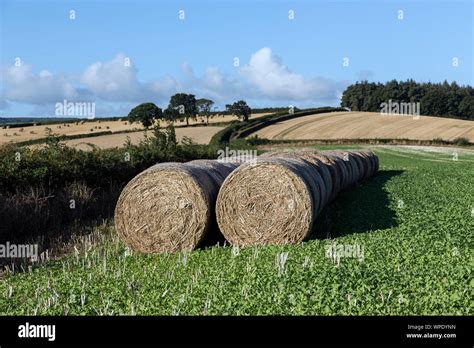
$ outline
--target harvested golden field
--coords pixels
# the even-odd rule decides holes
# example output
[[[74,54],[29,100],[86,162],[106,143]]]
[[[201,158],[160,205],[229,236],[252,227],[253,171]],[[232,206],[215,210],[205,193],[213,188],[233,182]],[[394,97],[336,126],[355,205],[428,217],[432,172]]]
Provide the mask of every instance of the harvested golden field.
[[[321,139],[402,139],[431,140],[435,138],[441,138],[445,140],[452,140],[458,137],[464,137],[474,143],[474,122],[470,121],[427,116],[416,118],[412,116],[394,115],[383,115],[379,113],[359,112],[337,112],[305,116],[271,125],[260,130],[256,133],[260,138],[275,139],[302,140]]]
[[[113,134],[109,135],[105,135],[80,139],[73,139],[65,141],[64,143],[75,148],[83,150],[90,150],[92,147],[86,144],[92,144],[97,146],[100,148],[107,148],[122,147],[129,136],[132,144],[137,144],[144,139],[145,131],[137,131],[137,132]],[[212,136],[224,127],[206,126],[196,127],[176,128],[175,130],[178,141],[182,140],[184,136],[191,138],[198,144],[208,144]],[[148,131],[149,135],[153,135],[152,131]]]
[[[104,121],[99,119],[84,121],[73,122],[57,124],[29,126],[21,128],[0,129],[0,144],[11,142],[19,142],[38,139],[45,138],[47,133],[47,128],[50,128],[54,134],[70,136],[73,135],[92,134],[107,131],[111,131],[112,133],[130,130],[135,130],[139,131],[144,129],[141,124],[130,124],[125,118],[121,121]],[[230,122],[238,119],[236,116],[215,116],[209,119],[209,123]],[[196,120],[190,120],[189,125],[200,124],[205,124],[205,119],[202,117],[197,117]],[[257,113],[251,115],[250,118],[255,118],[263,116],[269,113]],[[182,126],[187,123],[184,121],[177,121],[174,126]],[[160,120],[160,126],[165,127],[167,123]]]

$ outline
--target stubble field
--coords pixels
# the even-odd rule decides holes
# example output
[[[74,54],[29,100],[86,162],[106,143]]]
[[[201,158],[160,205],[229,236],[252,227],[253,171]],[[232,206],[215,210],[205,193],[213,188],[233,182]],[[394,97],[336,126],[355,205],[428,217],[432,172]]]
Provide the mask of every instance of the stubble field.
[[[467,138],[470,142],[474,142],[474,122],[447,118],[424,116],[417,118],[412,116],[394,115],[383,115],[379,113],[361,112],[336,112],[305,116],[278,123],[264,128],[255,133],[260,137],[275,140],[343,139],[397,139],[431,140],[438,138],[445,140],[453,140],[460,137]]]
[[[70,136],[87,135],[89,137],[85,140],[90,143],[94,137],[90,137],[92,134],[107,131],[114,133],[128,131],[143,131],[144,127],[137,123],[131,124],[125,118],[120,121],[106,121],[98,119],[85,121],[72,122],[57,124],[29,126],[16,128],[0,129],[0,145],[12,142],[21,142],[45,138],[49,127],[54,134],[61,135]],[[209,118],[209,124],[236,121],[237,117],[228,115],[224,116],[220,115]],[[183,129],[178,132],[184,136],[195,136],[197,142],[200,142],[199,135],[199,131],[194,130],[190,126],[188,131]],[[189,120],[189,125],[200,125],[205,126],[205,119],[197,116],[196,120]],[[268,113],[255,113],[250,116],[251,119],[261,117]],[[186,122],[183,120],[175,122],[174,126],[185,126]],[[162,127],[167,127],[167,122],[160,121],[159,125]],[[99,140],[98,143],[103,143],[103,140]],[[110,138],[113,141],[117,138]],[[119,145],[123,145],[122,141]],[[71,144],[76,144],[76,141]],[[203,133],[207,134],[205,130]]]

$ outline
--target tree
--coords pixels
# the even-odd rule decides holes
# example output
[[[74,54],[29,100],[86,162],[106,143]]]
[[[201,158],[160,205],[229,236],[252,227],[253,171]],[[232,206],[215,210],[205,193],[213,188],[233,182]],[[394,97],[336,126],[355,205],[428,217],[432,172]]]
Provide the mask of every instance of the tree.
[[[169,122],[174,122],[178,119],[180,115],[179,116],[178,108],[170,107],[170,106],[164,110],[163,113],[163,119]]]
[[[462,100],[459,106],[459,115],[465,118],[472,120],[474,120],[474,96],[468,95],[462,99]]]
[[[391,80],[385,83],[370,83],[367,81],[361,81],[348,86],[341,97],[341,106],[348,107],[354,111],[380,111],[380,107],[381,103],[387,103],[391,100],[397,103],[420,103],[423,114],[444,117],[458,117],[467,119],[472,118],[471,107],[471,99],[465,97],[470,96],[474,96],[474,89],[470,86],[460,86],[455,82],[449,83],[445,81],[442,83],[418,83],[411,79],[404,81]]]
[[[230,111],[230,109],[232,105],[230,104],[226,104],[225,107],[224,114],[231,114]]]
[[[181,93],[177,93],[171,97],[168,109],[172,109],[177,110],[177,114],[176,114],[171,110],[168,111],[168,115],[179,115],[177,118],[186,118],[186,124],[189,125],[189,118],[195,119],[197,112],[196,99],[194,95],[192,94]]]
[[[153,103],[142,103],[131,110],[128,115],[128,120],[132,123],[142,123],[147,130],[151,125],[153,125],[155,120],[163,118],[162,110]]]
[[[249,117],[251,113],[251,109],[244,100],[239,100],[231,105],[229,104],[226,105],[227,111],[236,116],[243,121],[248,121]]]
[[[449,95],[441,89],[437,88],[428,91],[423,97],[420,101],[421,106],[423,114],[427,115],[440,116],[447,115],[447,106],[446,102]]]
[[[197,108],[199,115],[207,117],[206,118],[206,124],[209,124],[209,118],[211,114],[211,109],[214,103],[211,99],[201,98],[196,101]]]

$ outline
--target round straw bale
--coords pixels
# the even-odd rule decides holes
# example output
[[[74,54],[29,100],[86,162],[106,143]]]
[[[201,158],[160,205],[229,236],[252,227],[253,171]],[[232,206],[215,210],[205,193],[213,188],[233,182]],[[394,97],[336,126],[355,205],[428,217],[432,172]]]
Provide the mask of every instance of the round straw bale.
[[[363,151],[359,151],[360,154],[366,157],[366,158],[370,165],[369,167],[369,171],[367,175],[367,177],[370,177],[375,174],[376,169],[375,168],[376,164],[375,163],[375,158],[376,156],[371,152]]]
[[[320,191],[322,178],[312,165],[307,161],[297,158],[278,157],[274,158],[258,158],[255,162],[241,165],[226,178],[219,192],[216,205],[217,222],[223,235],[231,244],[240,246],[249,245],[279,244],[298,243],[308,237],[314,229],[314,224],[317,214],[322,208]]]
[[[320,153],[315,152],[313,156],[320,160],[321,162],[325,164],[330,174],[331,178],[332,188],[332,192],[330,196],[330,200],[333,200],[340,191],[342,187],[343,181],[342,183],[343,178],[341,170],[338,164],[335,160],[331,158]]]
[[[373,152],[365,150],[358,151],[343,152],[337,151],[325,151],[324,153],[330,156],[346,159],[345,164],[350,168],[352,180],[351,184],[369,177],[373,175],[377,171],[378,167],[378,158]]]
[[[317,173],[321,176],[322,182],[319,189],[321,193],[322,199],[321,203],[323,206],[329,201],[332,196],[333,192],[333,186],[331,174],[329,170],[325,164],[317,157],[321,157],[316,151],[306,150],[302,150],[298,151],[288,151],[268,153],[264,153],[260,158],[295,158],[304,160],[310,163],[314,168]]]
[[[189,251],[200,245],[211,233],[210,229],[215,225],[215,216],[214,209],[218,191],[220,186],[226,177],[237,165],[230,163],[220,163],[214,160],[199,160],[186,163],[163,163],[152,166],[132,179],[126,186],[119,197],[115,212],[115,226],[119,235],[126,245],[134,250],[146,253]]]
[[[335,195],[345,188],[347,185],[346,183],[348,179],[348,173],[346,168],[341,159],[334,157],[327,156],[323,154],[320,154],[325,157],[329,160],[332,165],[329,167],[331,168],[337,172],[337,175],[339,179],[338,182],[337,189],[333,192],[335,192]]]
[[[359,151],[361,152],[368,156],[370,158],[373,165],[372,171],[371,175],[374,175],[378,170],[379,165],[379,161],[378,156],[377,156],[370,150],[362,150],[364,151]]]
[[[365,151],[370,157],[373,161],[375,165],[374,166],[374,170],[372,174],[373,176],[379,169],[379,160],[378,156],[373,153],[372,151],[368,150],[366,151]]]
[[[323,202],[324,206],[332,197],[334,188],[332,176],[327,164],[322,160],[322,156],[315,151],[308,150],[296,151],[295,155],[299,158],[303,159],[313,164],[315,168],[321,176],[325,185],[326,195],[325,193],[325,198]]]
[[[377,172],[378,168],[378,158],[372,151],[368,150],[361,150],[356,152],[364,156],[366,156],[369,161],[371,165],[370,168],[370,172],[368,176],[369,177],[373,175]]]
[[[344,183],[342,189],[345,189],[352,185],[354,181],[354,170],[355,172],[354,165],[355,165],[349,156],[347,151],[339,151],[332,150],[328,151],[323,151],[322,154],[326,155],[331,158],[337,161],[343,173],[344,179]]]
[[[360,176],[359,165],[354,155],[350,152],[345,152],[344,155],[345,157],[346,155],[349,160],[349,163],[352,167],[352,180],[351,185],[352,185],[356,184],[359,180]]]
[[[334,190],[335,194],[336,194],[342,190],[348,185],[349,175],[346,166],[341,158],[335,156],[327,155],[321,153],[320,156],[325,156],[322,158],[327,158],[326,163],[330,164],[330,168],[337,172],[337,177],[339,178],[338,183],[336,186],[338,188]],[[333,179],[333,183],[335,182]]]
[[[365,154],[361,152],[357,152],[355,151],[351,153],[355,156],[355,157],[359,164],[360,170],[360,175],[359,180],[361,181],[365,179],[370,175],[372,164],[371,159]]]
[[[360,155],[355,152],[351,151],[353,152],[349,152],[349,156],[353,158],[354,162],[357,166],[357,172],[358,170],[357,177],[355,178],[355,182],[359,182],[364,178],[366,171],[365,165],[364,164],[365,160]]]

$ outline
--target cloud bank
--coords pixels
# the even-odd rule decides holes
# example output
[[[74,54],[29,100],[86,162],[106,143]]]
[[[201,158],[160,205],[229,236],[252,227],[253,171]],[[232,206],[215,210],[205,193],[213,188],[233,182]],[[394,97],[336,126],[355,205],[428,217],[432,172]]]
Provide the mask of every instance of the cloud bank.
[[[1,91],[0,108],[6,110],[10,102],[33,106],[33,112],[47,114],[49,110],[54,111],[54,104],[64,100],[85,102],[96,101],[98,115],[123,114],[129,107],[145,101],[152,101],[165,107],[171,95],[180,92],[192,93],[199,97],[211,98],[221,105],[240,99],[257,102],[265,102],[269,105],[283,105],[287,103],[316,105],[336,103],[347,83],[320,77],[307,77],[291,71],[267,46],[252,54],[247,64],[237,68],[237,73],[231,76],[225,74],[216,66],[208,66],[201,75],[196,75],[190,65],[185,62],[180,66],[184,76],[178,78],[167,76],[143,82],[138,79],[138,69],[122,52],[109,61],[92,63],[83,71],[76,75],[60,74],[53,74],[45,69],[35,74],[31,65],[9,66],[2,69]]]

